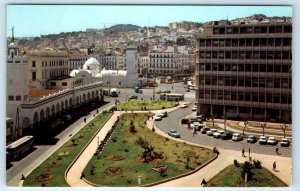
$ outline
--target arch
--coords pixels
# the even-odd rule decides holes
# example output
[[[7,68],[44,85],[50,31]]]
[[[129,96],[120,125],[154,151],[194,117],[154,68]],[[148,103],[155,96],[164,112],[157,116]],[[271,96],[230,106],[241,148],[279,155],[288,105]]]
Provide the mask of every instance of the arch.
[[[53,104],[51,107],[51,111],[50,116],[56,115],[55,114],[55,106]]]
[[[50,115],[50,110],[48,106],[46,109],[46,117],[47,119]]]
[[[35,112],[33,118],[33,124],[37,123],[39,121],[38,114],[39,113]]]
[[[96,97],[99,97],[99,91],[97,89],[96,91],[95,94],[96,92]]]
[[[69,106],[70,108],[73,104],[72,105],[73,101],[71,97],[69,100]]]
[[[44,120],[45,116],[45,113],[43,109],[40,111],[40,121]]]
[[[90,92],[88,92],[87,97],[87,101],[90,101]]]
[[[76,100],[76,105],[79,105],[79,97],[77,95]]]
[[[56,105],[56,113],[59,113],[60,111],[60,107],[58,102]]]
[[[30,119],[26,117],[25,117],[22,122],[22,128],[26,128],[30,127]]]
[[[69,101],[65,100],[65,109],[68,109],[68,102]]]
[[[92,93],[92,99],[96,98],[95,97],[94,98],[95,94],[93,90]]]
[[[83,101],[85,104],[86,100],[86,94],[83,94]]]
[[[61,106],[60,104],[61,108],[62,113],[64,110],[64,101],[61,101]]]

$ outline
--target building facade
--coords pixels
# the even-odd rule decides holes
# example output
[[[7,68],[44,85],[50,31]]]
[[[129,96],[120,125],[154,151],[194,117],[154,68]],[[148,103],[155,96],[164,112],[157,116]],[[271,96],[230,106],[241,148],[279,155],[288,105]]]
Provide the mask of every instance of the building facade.
[[[280,122],[291,122],[292,102],[292,75],[291,71],[292,61],[292,23],[259,23],[257,24],[224,25],[204,26],[204,33],[197,36],[195,77],[196,83],[196,100],[198,107],[198,113],[226,118],[234,118],[248,120],[256,120]]]
[[[69,56],[61,52],[47,51],[41,51],[37,52],[33,52],[28,55],[28,75],[29,87],[32,88],[45,89],[49,87],[49,80],[57,79],[59,78],[68,76],[69,72]]]

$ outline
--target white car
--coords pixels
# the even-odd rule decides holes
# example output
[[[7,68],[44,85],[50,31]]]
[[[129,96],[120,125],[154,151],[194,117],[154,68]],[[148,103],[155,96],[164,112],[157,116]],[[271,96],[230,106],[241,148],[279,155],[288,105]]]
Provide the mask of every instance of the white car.
[[[155,115],[157,116],[154,116],[154,120],[157,121],[163,120],[161,119],[163,118],[159,115]]]
[[[188,104],[186,103],[184,103],[180,105],[180,108],[187,108],[188,106]]]
[[[289,140],[286,138],[282,138],[280,144],[281,146],[288,147],[290,144]]]
[[[197,105],[193,106],[192,111],[197,111],[197,106],[195,106]]]
[[[259,144],[267,144],[267,137],[263,136],[260,136],[259,140]]]
[[[267,145],[268,144],[274,145],[277,144],[277,141],[275,137],[269,137],[267,141]]]
[[[205,133],[209,136],[213,136],[214,133],[217,132],[217,129],[211,129]]]
[[[218,131],[214,133],[213,132],[213,137],[216,138],[220,138],[220,135],[226,131],[220,130]]]
[[[239,141],[243,140],[243,136],[239,133],[234,133],[232,137],[232,140],[235,141]]]

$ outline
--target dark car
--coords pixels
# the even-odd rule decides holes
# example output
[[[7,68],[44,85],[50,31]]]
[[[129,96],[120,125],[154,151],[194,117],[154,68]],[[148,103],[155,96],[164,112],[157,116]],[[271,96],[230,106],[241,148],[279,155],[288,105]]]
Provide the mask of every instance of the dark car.
[[[181,120],[181,124],[188,124],[189,123],[189,119],[184,118],[182,119]]]
[[[226,140],[233,138],[232,137],[232,133],[228,132],[225,132],[221,134],[220,137],[221,139]]]
[[[249,135],[247,139],[247,142],[250,143],[254,143],[258,140],[257,139],[254,135]]]
[[[129,95],[129,99],[135,99],[139,98],[135,95],[131,95],[130,97]]]

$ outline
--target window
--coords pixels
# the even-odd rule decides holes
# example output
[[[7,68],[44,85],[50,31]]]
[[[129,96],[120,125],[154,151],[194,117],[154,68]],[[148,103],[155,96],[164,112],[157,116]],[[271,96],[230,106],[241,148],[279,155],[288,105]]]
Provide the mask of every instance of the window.
[[[21,96],[19,95],[17,96],[16,97],[16,101],[21,101]]]
[[[51,81],[50,86],[56,86],[56,82],[52,82]]]
[[[121,85],[121,82],[119,82],[119,85]]]
[[[62,86],[67,86],[67,82],[62,82]]]
[[[36,72],[32,72],[32,80],[35,81],[36,79]]]
[[[32,66],[33,68],[36,67],[36,62],[34,61],[32,61]]]
[[[14,101],[14,96],[8,96],[8,100],[10,101]]]

